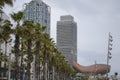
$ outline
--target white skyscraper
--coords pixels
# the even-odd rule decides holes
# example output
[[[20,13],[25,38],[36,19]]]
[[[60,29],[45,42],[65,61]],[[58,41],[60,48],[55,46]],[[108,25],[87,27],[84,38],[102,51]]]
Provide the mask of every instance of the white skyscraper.
[[[50,34],[50,14],[51,10],[50,12],[50,7],[41,0],[32,0],[30,3],[26,4],[25,5],[24,13],[25,17],[25,20],[34,20],[35,23],[39,23],[43,26],[46,26],[47,27],[45,31],[46,33]]]
[[[57,22],[57,44],[58,48],[62,53],[65,57],[66,59],[69,63],[70,65],[73,60],[77,61],[77,25],[75,21],[74,23],[74,18],[70,15],[64,15],[66,16],[61,16],[60,19],[61,20]]]

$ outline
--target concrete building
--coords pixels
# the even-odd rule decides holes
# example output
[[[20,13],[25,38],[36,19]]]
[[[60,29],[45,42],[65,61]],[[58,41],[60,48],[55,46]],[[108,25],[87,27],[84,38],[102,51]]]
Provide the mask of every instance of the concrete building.
[[[34,20],[35,23],[40,23],[42,26],[46,26],[47,27],[45,31],[46,33],[50,34],[50,11],[51,13],[50,7],[41,0],[33,0],[29,3],[25,4],[24,15],[25,15],[24,18],[26,20]]]
[[[73,60],[76,61],[77,61],[77,26],[76,22],[75,22],[73,17],[70,15],[64,15],[66,16],[61,16],[60,19],[61,20],[57,22],[57,46],[59,50],[60,51],[61,51],[63,55],[64,55],[66,59],[69,63],[70,65]]]

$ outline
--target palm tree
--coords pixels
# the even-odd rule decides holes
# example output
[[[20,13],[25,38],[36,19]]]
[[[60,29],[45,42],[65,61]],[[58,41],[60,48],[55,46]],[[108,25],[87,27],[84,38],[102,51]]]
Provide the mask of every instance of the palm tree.
[[[3,53],[1,51],[0,53],[0,67],[1,69],[1,65],[4,60],[5,62],[4,58],[5,58]]]
[[[17,27],[21,26],[20,25],[20,21],[21,22],[24,16],[24,13],[21,11],[20,11],[16,13],[12,12],[14,13],[10,14],[12,19],[16,22],[17,22]]]
[[[53,51],[53,56],[51,60],[52,66],[52,80],[56,80],[55,77],[56,77],[55,74],[57,68],[56,63],[57,65],[57,54],[59,54],[59,52],[57,48],[55,47],[57,46],[54,46]]]
[[[60,80],[60,76],[58,75],[60,75],[61,63],[61,56],[62,56],[60,52],[57,50],[57,54],[56,52],[55,57],[56,62],[55,60],[56,72],[56,79],[59,80]]]
[[[11,38],[10,40],[10,36],[12,32],[11,26],[12,26],[11,22],[9,20],[5,20],[3,24],[3,26],[1,26],[1,29],[0,36],[5,43],[5,52],[4,52],[6,56],[7,52],[7,43],[10,42]]]
[[[9,6],[13,6],[13,0],[1,0],[0,3],[0,8],[1,8],[6,4],[11,5]]]
[[[49,65],[50,61],[50,60],[52,52],[51,40],[52,40],[49,35],[45,33],[44,35],[43,42],[43,75],[44,73],[43,78],[46,80],[49,78],[49,71],[50,73],[49,68],[50,63]]]
[[[53,64],[54,62],[52,64],[52,57],[54,60],[54,49],[55,47],[54,42],[52,38],[50,38],[48,39],[49,43],[47,45],[48,49],[47,47],[47,61],[48,71],[47,69],[48,74],[47,72],[48,76],[47,75],[48,79],[49,80],[50,80],[52,75],[52,68],[53,70],[52,65],[55,65]]]
[[[49,48],[49,52],[47,60],[48,58],[48,80],[54,80],[55,70],[55,55],[57,52],[56,44],[55,43],[53,39],[51,37],[49,40],[49,46],[48,44]]]
[[[43,33],[45,29],[46,28],[39,25],[41,24],[37,23],[35,26],[35,29],[34,38],[36,46],[35,55],[35,70],[36,80],[39,80],[39,77],[40,73],[39,75],[40,68],[39,70],[40,67],[39,60],[40,56],[39,58],[40,52],[40,44],[42,41],[41,42],[43,35]]]
[[[9,6],[13,6],[13,0],[1,0],[0,3],[0,8],[1,8],[6,4],[11,5]]]
[[[8,60],[8,58],[4,53],[0,52],[0,74],[2,73],[4,75],[1,77],[6,77],[6,71],[4,71],[1,69],[2,67],[1,66],[1,62],[5,62],[5,64]],[[5,70],[7,69],[5,68],[4,68]]]
[[[1,69],[2,58],[2,54],[4,53],[0,52],[0,67]]]
[[[25,60],[24,62],[25,58],[24,57],[27,53],[26,49],[27,51],[27,43],[26,39],[21,36],[25,35],[26,34],[21,34],[20,37],[21,37],[20,42],[20,47],[21,45],[20,50],[20,80],[22,80],[23,76],[24,73],[25,75],[25,62],[24,64]],[[24,31],[21,27],[21,32],[23,32]]]
[[[0,15],[1,13],[0,21],[0,25],[2,20],[2,15],[3,11],[2,10],[2,6],[3,8],[5,4],[7,4],[11,6],[13,6],[13,0],[1,0],[0,3]]]
[[[18,80],[18,76],[19,78],[18,73],[19,73],[18,68],[19,52],[20,52],[19,48],[20,44],[20,39],[19,34],[20,36],[20,30],[19,32],[20,28],[20,23],[23,18],[24,14],[23,16],[23,12],[20,11],[16,13],[12,13],[11,16],[11,17],[14,21],[15,22],[17,23],[15,30],[14,28],[15,40],[14,50],[15,56],[15,75],[16,73],[15,79]]]
[[[24,37],[27,41],[27,80],[30,80],[31,72],[30,73],[31,66],[31,62],[33,62],[33,58],[32,49],[32,40],[34,33],[35,25],[33,21],[25,21],[23,24],[23,34],[22,32],[23,36],[23,39]]]
[[[2,12],[3,14],[2,8],[2,6],[3,8],[5,4],[7,4],[11,6],[13,6],[13,0],[1,0],[0,3],[0,13],[1,15],[0,20],[0,24],[1,26],[2,16]]]
[[[69,64],[65,61],[63,54],[62,56],[61,52],[59,52],[56,48],[55,60],[55,64],[56,70],[55,68],[56,74],[56,80],[69,80],[70,76],[74,75],[73,74],[73,71],[70,66],[71,65],[67,65]]]
[[[12,26],[9,20],[5,20],[3,23],[3,24],[0,28],[1,28],[0,35],[0,39],[4,42],[5,48],[3,49],[5,49],[3,53],[4,53],[5,56],[7,56],[7,44],[11,41],[10,37],[11,39],[10,35],[12,31],[11,26]],[[6,60],[4,63],[4,68],[7,70],[6,65]],[[6,75],[6,73],[7,71],[4,71]]]
[[[25,39],[27,42],[27,47],[28,45],[27,52],[27,57],[28,55],[27,60],[27,79],[30,80],[30,75],[31,63],[33,60],[33,55],[34,57],[35,55],[35,68],[36,80],[37,80],[41,79],[39,78],[40,72],[40,61],[41,63],[40,59],[41,61],[40,54],[41,56],[40,51],[42,44],[41,46],[41,42],[43,44],[44,41],[43,40],[44,36],[43,38],[43,33],[45,29],[45,27],[41,27],[40,24],[34,24],[34,22],[32,21],[26,21],[23,23],[23,27],[21,28],[23,32],[21,34],[22,36],[21,37]],[[32,44],[35,44],[36,45],[35,50],[36,51],[33,50],[34,55],[32,53],[32,49],[30,48],[32,48]],[[34,49],[34,46],[33,47]]]

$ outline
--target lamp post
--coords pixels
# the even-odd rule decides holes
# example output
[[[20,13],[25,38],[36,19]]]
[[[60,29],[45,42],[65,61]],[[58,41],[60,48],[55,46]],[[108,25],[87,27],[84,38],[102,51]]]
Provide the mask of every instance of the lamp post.
[[[109,31],[108,43],[108,47],[107,60],[107,66],[109,66],[109,60],[112,58],[111,53],[112,47],[113,43],[112,45],[113,38],[111,34],[110,33]],[[108,74],[109,70],[108,68],[106,77],[108,80]]]

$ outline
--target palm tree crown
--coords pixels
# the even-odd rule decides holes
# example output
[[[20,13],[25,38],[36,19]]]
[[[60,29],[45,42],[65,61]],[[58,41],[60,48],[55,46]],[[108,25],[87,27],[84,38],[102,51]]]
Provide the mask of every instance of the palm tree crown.
[[[13,0],[1,0],[0,3],[0,8],[4,7],[6,3],[7,4],[11,6],[13,6]]]

